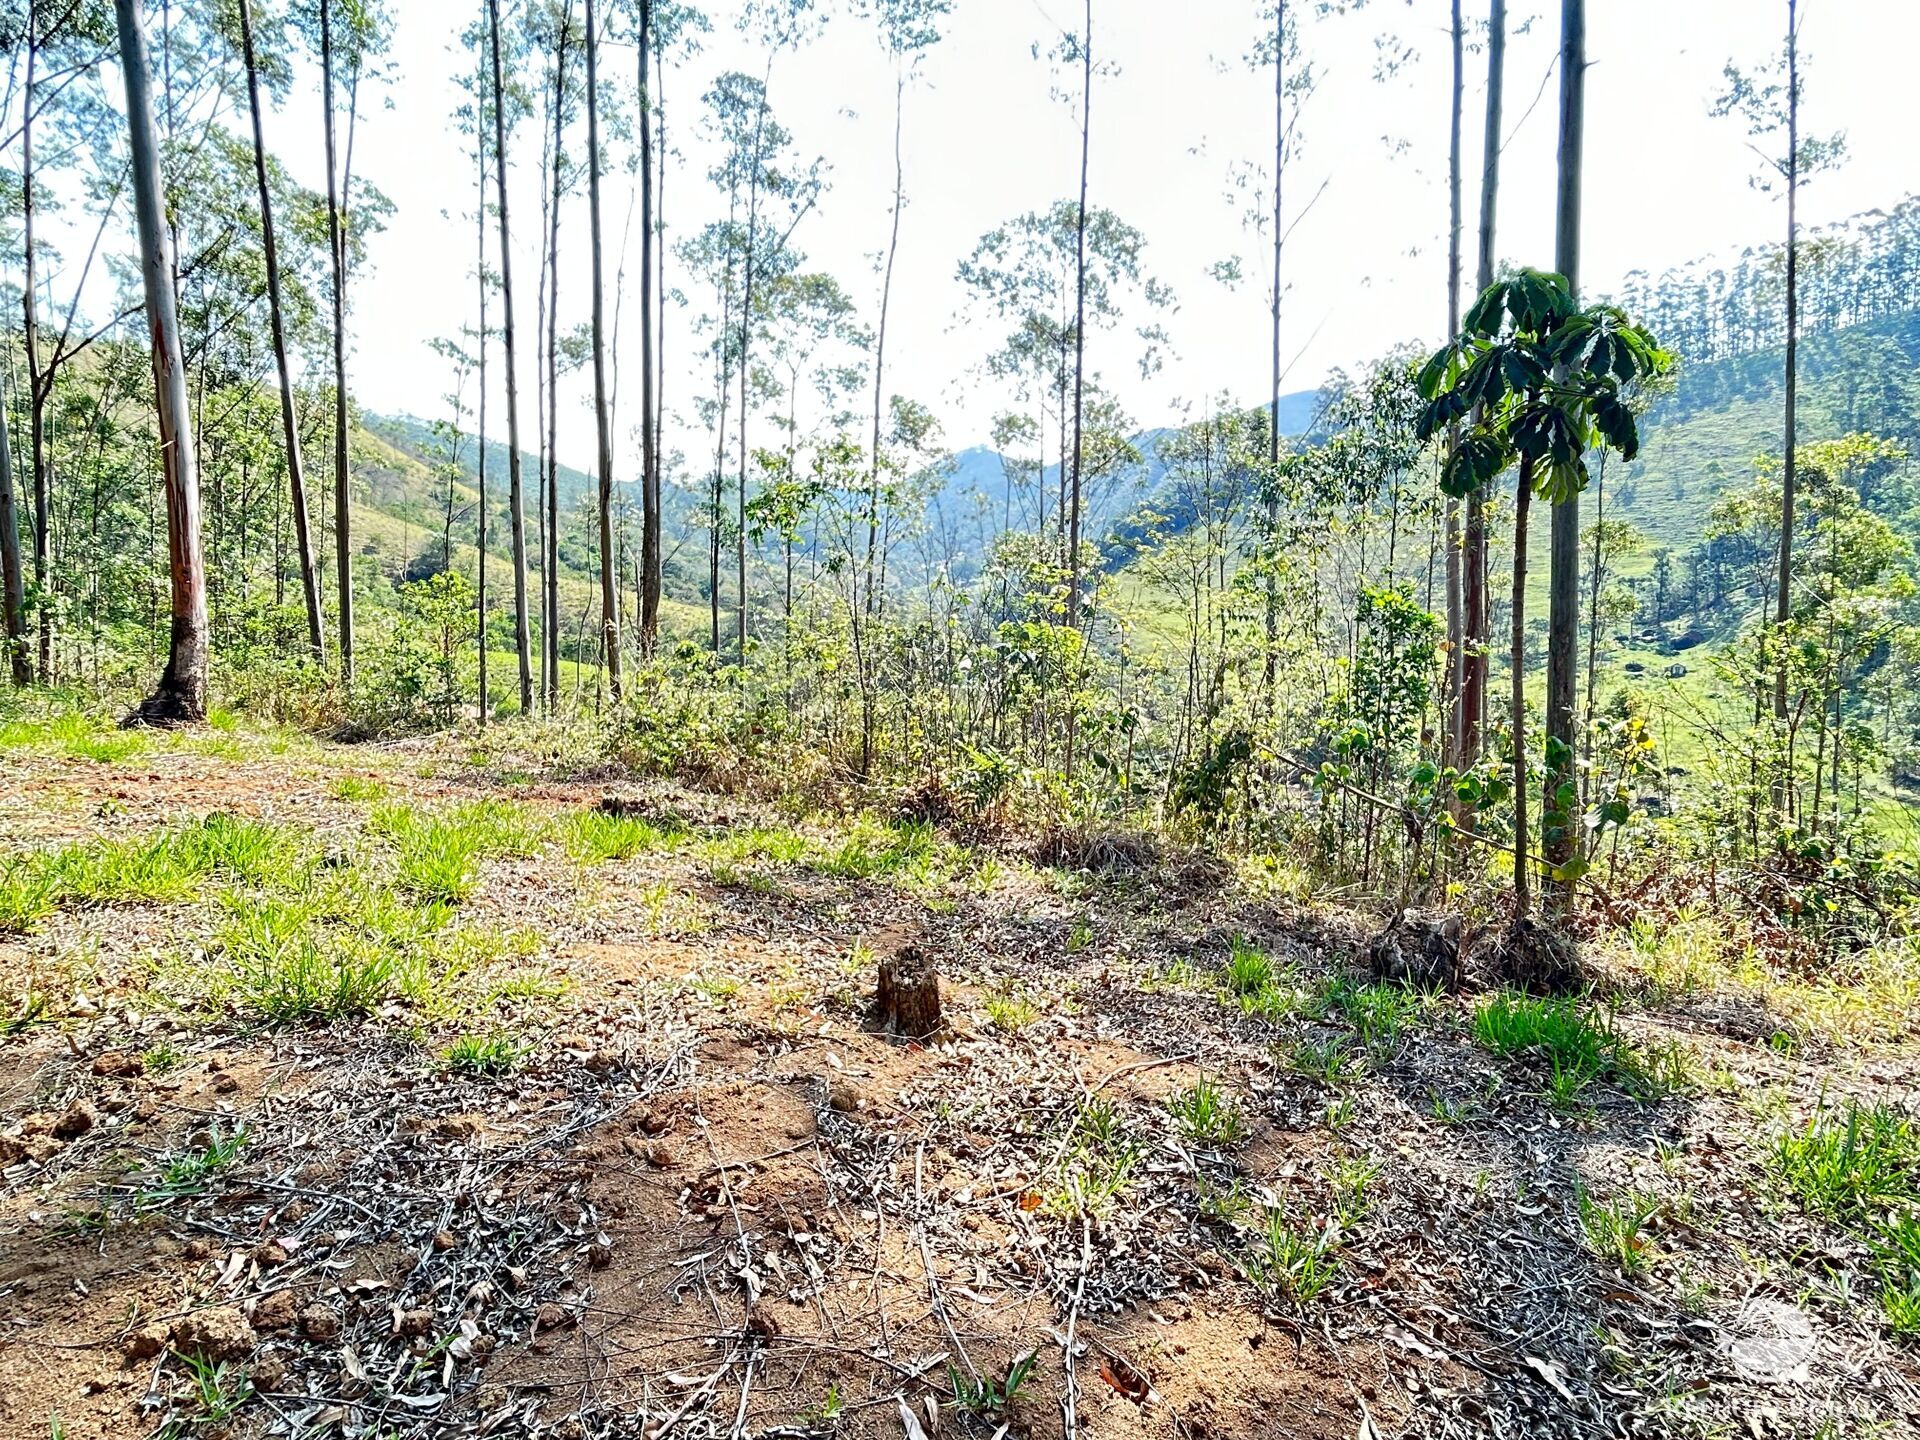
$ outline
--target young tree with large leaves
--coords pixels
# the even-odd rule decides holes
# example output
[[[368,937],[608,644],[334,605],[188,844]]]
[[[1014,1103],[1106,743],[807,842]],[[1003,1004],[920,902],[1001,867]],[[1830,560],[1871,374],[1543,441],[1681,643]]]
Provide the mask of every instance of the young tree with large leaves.
[[[1553,504],[1581,492],[1588,480],[1586,454],[1601,445],[1630,461],[1639,451],[1638,425],[1624,393],[1627,386],[1664,372],[1672,362],[1650,334],[1614,306],[1579,307],[1563,276],[1527,269],[1487,288],[1467,315],[1462,332],[1428,361],[1418,379],[1426,403],[1416,425],[1419,439],[1452,434],[1441,476],[1445,493],[1463,497],[1483,490],[1510,468],[1518,467],[1514,526],[1510,666],[1514,825],[1514,873],[1518,918],[1528,917],[1532,902],[1526,728],[1526,596],[1528,519],[1535,494]],[[1577,823],[1578,787],[1570,776],[1572,757],[1556,755],[1549,740],[1541,814],[1543,834],[1550,846]],[[1579,861],[1564,862],[1556,879],[1577,880]]]

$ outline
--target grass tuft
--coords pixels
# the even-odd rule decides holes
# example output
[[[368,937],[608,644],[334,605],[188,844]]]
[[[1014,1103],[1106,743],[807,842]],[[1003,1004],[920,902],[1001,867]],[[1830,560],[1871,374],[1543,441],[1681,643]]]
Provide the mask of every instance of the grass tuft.
[[[445,1070],[474,1076],[500,1076],[511,1072],[525,1053],[524,1047],[503,1034],[491,1033],[484,1035],[462,1035],[441,1051],[441,1063]]]
[[[1169,1098],[1166,1106],[1185,1137],[1194,1142],[1222,1146],[1236,1143],[1245,1137],[1247,1128],[1242,1110],[1237,1100],[1210,1078],[1202,1076],[1194,1086]]]
[[[1883,1104],[1862,1105],[1850,1101],[1843,1114],[1818,1113],[1803,1129],[1780,1135],[1770,1159],[1774,1171],[1807,1210],[1839,1221],[1863,1220],[1887,1209],[1920,1200],[1920,1129],[1910,1117]]]
[[[1295,1228],[1278,1207],[1267,1209],[1263,1226],[1255,1231],[1253,1243],[1241,1256],[1241,1269],[1248,1282],[1267,1299],[1287,1301],[1303,1309],[1313,1304],[1334,1280],[1339,1270],[1337,1225],[1330,1224],[1321,1230]]]
[[[1656,1197],[1637,1191],[1627,1191],[1608,1204],[1597,1201],[1583,1187],[1576,1190],[1579,1217],[1588,1249],[1596,1256],[1611,1263],[1627,1276],[1636,1275],[1650,1268],[1656,1257],[1648,1242],[1647,1232],[1664,1211],[1663,1203]]]
[[[640,854],[664,848],[675,838],[670,832],[641,817],[613,815],[597,810],[575,813],[568,819],[565,835],[568,850],[575,860],[585,864],[598,864],[631,859]]]

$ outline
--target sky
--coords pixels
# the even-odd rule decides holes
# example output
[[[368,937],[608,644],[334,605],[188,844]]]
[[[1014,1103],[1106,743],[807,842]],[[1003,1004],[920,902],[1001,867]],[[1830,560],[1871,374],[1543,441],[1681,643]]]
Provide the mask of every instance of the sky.
[[[1241,223],[1249,199],[1234,179],[1272,150],[1272,74],[1244,63],[1264,0],[1093,0],[1095,56],[1112,68],[1094,86],[1089,197],[1146,233],[1145,268],[1173,289],[1172,353],[1160,374],[1143,381],[1126,331],[1091,335],[1088,359],[1142,426],[1177,422],[1220,393],[1257,403],[1267,391],[1266,241]],[[1445,330],[1448,0],[1374,0],[1355,14],[1305,23],[1301,42],[1320,79],[1298,115],[1283,308],[1288,389],[1309,389],[1406,341],[1436,342]],[[1077,180],[1078,120],[1043,52],[1081,18],[1073,0],[960,0],[905,98],[906,195],[890,324],[888,388],[930,404],[952,449],[982,442],[1005,396],[981,369],[994,332],[962,308],[954,268],[988,228],[1072,194]],[[1781,203],[1748,184],[1759,163],[1739,122],[1710,115],[1725,63],[1759,64],[1777,53],[1786,0],[1590,0],[1582,288],[1605,293],[1625,276],[1778,239],[1785,227]],[[473,324],[473,158],[456,125],[460,32],[479,0],[398,0],[392,79],[361,117],[356,168],[398,204],[353,287],[351,385],[372,412],[444,415],[450,374],[429,344]],[[872,321],[891,199],[893,75],[870,26],[836,2],[822,36],[774,64],[768,97],[802,153],[826,158],[831,186],[793,237],[810,267],[834,273]],[[1908,0],[1801,0],[1807,133],[1847,132],[1848,162],[1806,189],[1802,219],[1813,226],[1894,203],[1920,183],[1912,155],[1912,55],[1920,46],[1920,5]],[[1547,0],[1511,0],[1498,251],[1506,261],[1552,268],[1559,8]],[[734,26],[736,5],[720,0],[705,47],[670,73],[664,99],[676,158],[667,193],[670,244],[715,214],[698,98],[718,72],[765,64]],[[519,325],[533,331],[538,142],[530,124],[513,141]],[[1480,0],[1468,0],[1465,268],[1471,285],[1485,78]],[[313,86],[270,121],[269,141],[308,185],[323,183]],[[671,311],[669,397],[678,443],[695,450],[689,401],[699,381],[689,311]],[[563,213],[562,316],[570,324],[587,313],[585,198]],[[562,399],[561,458],[589,469],[595,442],[585,373]],[[625,233],[628,283],[637,285],[638,247],[624,181],[607,194],[610,277]],[[638,325],[621,335],[623,432],[637,420]],[[1229,290],[1211,276],[1215,261],[1245,256],[1249,281]],[[1376,75],[1380,36],[1413,54],[1388,78]],[[633,51],[609,49],[602,69],[629,84]],[[637,448],[625,432],[615,442],[622,476],[637,464]],[[532,414],[531,366],[523,361],[523,409]]]

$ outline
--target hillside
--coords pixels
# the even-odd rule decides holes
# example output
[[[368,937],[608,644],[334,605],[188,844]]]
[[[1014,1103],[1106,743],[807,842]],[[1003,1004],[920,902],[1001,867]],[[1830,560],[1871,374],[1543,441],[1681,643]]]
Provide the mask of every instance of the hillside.
[[[1643,455],[1619,477],[1611,492],[1621,514],[1645,531],[1655,543],[1681,551],[1699,542],[1706,510],[1724,489],[1748,479],[1755,455],[1779,452],[1783,430],[1783,353],[1777,348],[1694,366],[1683,360],[1673,392],[1647,411]],[[1835,333],[1813,336],[1802,345],[1798,437],[1801,444],[1862,430],[1905,441],[1920,450],[1920,312],[1908,312]]]

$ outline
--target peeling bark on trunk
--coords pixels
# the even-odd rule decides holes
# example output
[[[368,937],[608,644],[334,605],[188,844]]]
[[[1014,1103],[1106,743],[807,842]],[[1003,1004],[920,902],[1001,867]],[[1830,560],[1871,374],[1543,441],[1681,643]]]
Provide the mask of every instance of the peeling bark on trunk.
[[[130,722],[168,725],[196,722],[205,718],[209,640],[198,487],[191,420],[173,284],[173,270],[153,109],[146,43],[139,0],[115,0],[128,107],[128,121],[142,273],[151,341],[167,512],[171,592],[171,639],[168,664],[155,690],[129,718]]]

